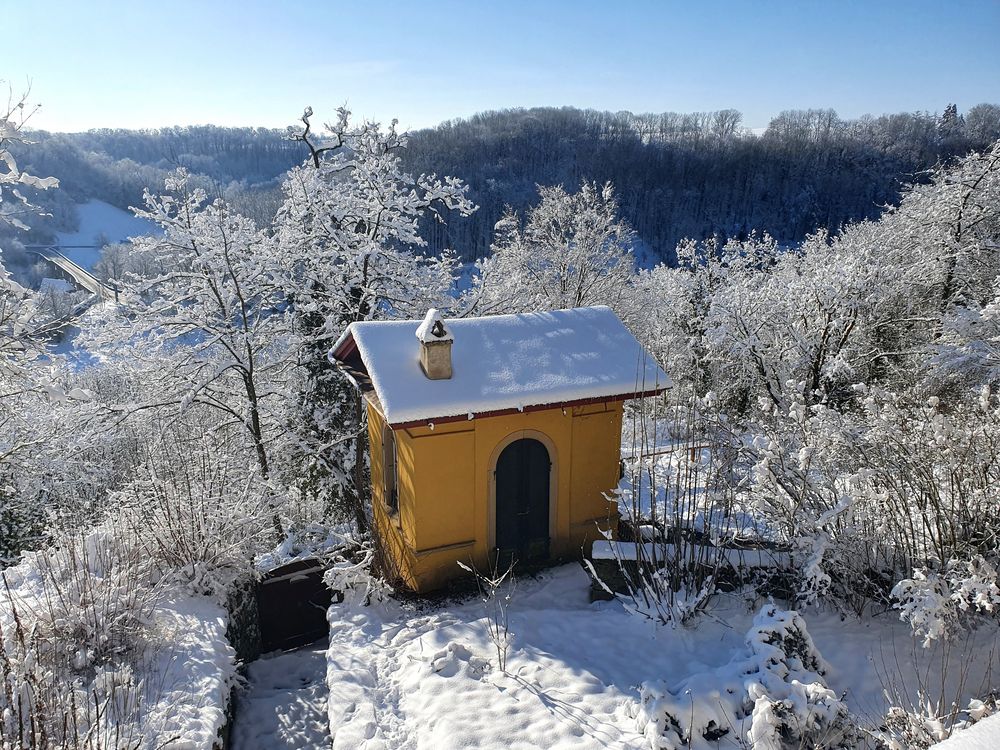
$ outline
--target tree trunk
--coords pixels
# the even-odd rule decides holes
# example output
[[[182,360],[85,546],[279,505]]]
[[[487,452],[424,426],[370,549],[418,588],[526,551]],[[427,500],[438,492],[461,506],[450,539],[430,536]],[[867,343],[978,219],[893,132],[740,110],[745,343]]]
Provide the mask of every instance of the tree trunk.
[[[269,464],[265,448],[263,443],[262,430],[260,422],[259,407],[255,386],[252,377],[244,374],[244,380],[250,415],[250,422],[249,426],[262,476],[266,479],[269,474]]]
[[[269,471],[269,464],[263,439],[259,413],[259,405],[254,382],[252,376],[244,373],[244,381],[250,414],[250,429],[261,474],[264,479],[268,479]],[[285,538],[286,533],[279,516],[276,511],[271,519],[279,543]]]

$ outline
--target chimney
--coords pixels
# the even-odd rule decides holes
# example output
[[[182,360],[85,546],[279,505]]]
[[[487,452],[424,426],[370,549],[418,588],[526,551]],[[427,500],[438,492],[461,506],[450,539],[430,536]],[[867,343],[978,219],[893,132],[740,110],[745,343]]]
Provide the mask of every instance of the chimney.
[[[430,308],[415,334],[420,342],[420,364],[426,376],[433,380],[448,379],[452,378],[452,367],[451,352],[453,341],[453,335],[445,327],[440,313],[436,309]]]

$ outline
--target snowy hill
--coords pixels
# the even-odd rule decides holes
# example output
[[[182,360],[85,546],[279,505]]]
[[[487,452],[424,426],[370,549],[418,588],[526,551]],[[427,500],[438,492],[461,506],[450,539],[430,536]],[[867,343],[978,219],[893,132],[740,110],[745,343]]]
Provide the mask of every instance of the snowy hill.
[[[128,238],[158,232],[158,228],[153,224],[101,200],[92,200],[78,206],[79,226],[78,231],[57,233],[57,238],[61,252],[83,268],[91,271],[100,257],[101,245],[127,241]]]

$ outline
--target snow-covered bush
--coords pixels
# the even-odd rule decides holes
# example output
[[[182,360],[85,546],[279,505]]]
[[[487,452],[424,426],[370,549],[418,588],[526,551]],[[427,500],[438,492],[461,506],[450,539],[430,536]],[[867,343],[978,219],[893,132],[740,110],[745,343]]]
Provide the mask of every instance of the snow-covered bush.
[[[46,525],[46,513],[41,503],[20,494],[14,483],[6,484],[0,478],[0,567],[15,563],[23,550],[36,547],[45,539]]]
[[[105,664],[117,658],[127,657],[143,649],[140,637],[156,599],[158,589],[152,580],[150,560],[141,550],[132,548],[107,530],[96,530],[83,537],[58,540],[59,547],[31,554],[32,566],[36,569],[47,592],[43,608],[36,611],[35,635],[39,644],[50,644],[55,648],[73,653],[74,666],[79,669]]]
[[[139,551],[123,545],[106,533],[96,532],[83,537],[61,539],[58,547],[27,555],[20,565],[4,570],[0,602],[0,664],[4,688],[0,697],[0,735],[3,747],[120,748],[141,747],[143,706],[151,697],[153,686],[144,683],[143,675],[149,653],[151,615],[159,593],[151,579],[149,561]]]
[[[111,518],[117,532],[131,541],[155,567],[156,574],[164,581],[181,584],[191,592],[211,596],[224,602],[226,588],[237,577],[251,572],[254,556],[274,544],[275,532],[273,519],[276,513],[273,491],[256,473],[213,452],[212,445],[186,445],[186,455],[181,455],[178,446],[163,445],[159,455],[142,470],[142,474],[110,498]]]
[[[938,390],[955,384],[975,389],[987,384],[1000,383],[1000,282],[996,282],[989,296],[984,301],[973,301],[954,310],[943,321],[942,335],[934,349],[928,386]]]
[[[40,360],[42,349],[29,334],[46,319],[40,314],[41,296],[14,280],[3,263],[3,250],[0,246],[0,566],[14,562],[21,551],[38,545],[44,537],[46,512],[38,491],[40,469],[47,464],[48,445],[53,430],[47,410],[44,385],[50,373]],[[0,80],[0,89],[7,89],[5,101],[0,104],[0,231],[6,239],[8,229],[26,231],[30,228],[25,222],[41,212],[31,201],[38,192],[57,187],[59,183],[54,177],[41,178],[20,168],[17,161],[31,143],[28,137],[28,122],[38,107],[29,103],[27,93],[19,97]]]
[[[786,412],[774,407],[770,417],[759,422],[749,451],[753,461],[752,495],[759,515],[796,549],[800,599],[809,602],[828,597],[858,613],[871,601],[889,605],[891,585],[901,578],[911,578],[912,570],[954,559],[969,560],[980,554],[992,556],[1000,530],[1000,465],[996,458],[1000,449],[1000,421],[994,400],[987,398],[946,408],[936,396],[923,401],[873,388],[858,387],[859,407],[844,412],[821,404],[809,404],[802,393],[791,398]]]
[[[967,718],[958,718],[959,712],[949,711],[944,715],[938,714],[930,703],[926,703],[918,710],[907,710],[898,706],[891,707],[885,716],[883,725],[873,735],[880,750],[926,750],[947,739],[956,731],[969,727],[984,718],[997,712],[998,703],[996,698],[989,698],[985,701],[977,699],[971,700],[965,710],[960,713]]]
[[[55,535],[52,546],[24,555],[20,563],[0,572],[0,748],[87,750],[174,747],[208,750],[216,746],[236,676],[235,654],[225,638],[228,619],[222,606],[170,583],[152,556],[125,530],[109,522],[81,536]]]
[[[457,562],[460,567],[474,576],[476,581],[486,614],[487,634],[496,652],[498,670],[506,674],[507,657],[514,635],[510,630],[510,622],[509,609],[517,582],[514,572],[513,562],[504,570],[500,570],[495,564],[491,571],[484,573],[461,562]]]
[[[858,507],[858,487],[867,475],[860,468],[858,442],[865,428],[852,416],[820,404],[809,404],[802,383],[788,385],[789,400],[783,409],[772,405],[770,414],[756,426],[756,434],[748,445],[747,455],[751,470],[749,479],[754,513],[764,520],[777,539],[789,545],[794,552],[796,600],[808,604],[829,597],[859,613],[872,598],[887,599],[871,579],[871,572],[883,569],[888,554],[877,534],[873,534],[862,509]]]
[[[881,532],[899,553],[903,570],[935,561],[942,563],[954,557],[969,559],[977,553],[989,554],[995,549],[1000,527],[1000,461],[1000,415],[995,398],[945,405],[935,396],[922,402],[873,392],[864,402],[864,419],[868,427],[862,447],[866,471],[864,504],[882,517],[884,525]]]
[[[751,499],[759,525],[776,541],[794,547],[799,601],[831,600],[858,614],[873,602],[888,605],[893,584],[917,568],[992,553],[1000,536],[1000,415],[997,404],[997,275],[1000,271],[1000,144],[931,171],[879,220],[851,224],[835,234],[818,230],[797,248],[780,248],[768,236],[728,241],[683,242],[678,248],[679,268],[660,267],[638,274],[620,307],[640,339],[676,380],[671,399],[711,396],[734,443],[744,442],[727,478],[737,499]],[[649,474],[658,462],[653,459],[637,473]]]
[[[641,702],[635,717],[652,750],[707,749],[719,747],[719,740],[760,750],[807,747],[850,748],[854,735],[852,722],[844,701],[827,687],[823,676],[829,668],[816,648],[800,615],[769,604],[761,608],[745,638],[749,654],[738,657],[723,667],[690,676],[674,686],[663,683],[644,683],[640,688]]]
[[[916,635],[923,638],[925,648],[935,640],[954,636],[965,631],[979,618],[1000,613],[1000,591],[996,567],[980,555],[970,560],[950,560],[940,572],[918,567],[912,578],[901,580],[893,589],[892,594],[901,619],[909,623]]]
[[[876,717],[867,732],[880,750],[924,750],[949,737],[954,731],[968,726],[997,711],[1000,707],[994,677],[1000,666],[1000,656],[996,642],[990,648],[985,640],[975,641],[972,635],[963,638],[938,639],[922,646],[914,639],[910,653],[883,654],[881,667],[876,670],[888,708],[883,716]]]
[[[381,601],[389,597],[391,593],[390,587],[382,580],[374,575],[372,568],[377,555],[369,542],[357,545],[336,555],[333,562],[324,574],[324,583],[334,592],[342,595],[344,602],[365,605]],[[336,617],[335,605],[331,610],[331,617]]]
[[[733,463],[738,453],[727,424],[712,407],[712,393],[703,398],[692,397],[667,406],[651,398],[630,405],[623,476],[615,496],[622,521],[621,532],[640,536],[625,557],[620,554],[623,548],[612,544],[610,549],[627,592],[618,592],[629,610],[666,624],[685,624],[697,615],[716,591],[717,577],[722,560],[722,545],[743,534],[737,519],[738,480]],[[596,570],[591,571],[597,582],[606,587]]]

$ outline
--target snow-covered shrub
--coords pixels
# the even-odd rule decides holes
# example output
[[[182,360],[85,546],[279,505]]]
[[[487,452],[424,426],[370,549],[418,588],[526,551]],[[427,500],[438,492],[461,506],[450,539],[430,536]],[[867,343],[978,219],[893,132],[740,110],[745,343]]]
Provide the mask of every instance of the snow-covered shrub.
[[[114,748],[139,747],[142,739],[142,705],[149,699],[152,687],[144,684],[142,674],[149,651],[151,615],[159,592],[150,577],[150,564],[143,554],[98,531],[81,538],[63,538],[58,547],[26,555],[21,564],[4,571],[0,602],[0,665],[4,688],[0,697],[0,735],[4,747]]]
[[[212,444],[186,445],[183,456],[178,446],[162,445],[161,452],[143,470],[141,475],[111,497],[112,521],[118,532],[128,537],[155,566],[158,576],[166,582],[180,583],[193,593],[208,595],[225,602],[226,588],[234,578],[250,572],[255,555],[273,544],[274,492],[255,472],[215,451]]]
[[[992,648],[975,648],[971,637],[961,642],[956,639],[934,641],[931,645],[922,647],[914,640],[910,654],[893,653],[889,660],[883,654],[883,663],[877,674],[889,707],[884,715],[876,718],[868,732],[880,750],[924,750],[949,737],[955,731],[971,725],[1000,709],[1000,704],[993,677],[1000,664],[1000,655],[995,644]],[[977,684],[971,675],[977,671],[983,674],[982,681]],[[968,695],[979,696],[970,700]]]
[[[9,564],[15,562],[20,551],[36,549],[47,543],[51,533],[59,529],[75,531],[93,524],[93,510],[106,491],[106,487],[114,484],[119,466],[114,465],[115,452],[106,450],[112,441],[87,430],[84,423],[92,408],[88,401],[91,392],[80,385],[83,378],[54,363],[42,364],[41,353],[35,352],[37,359],[23,362],[23,371],[12,377],[10,369],[16,362],[0,361],[0,555]],[[4,345],[0,340],[0,360],[5,360]]]
[[[377,556],[370,543],[364,542],[336,554],[333,563],[324,574],[324,583],[334,592],[342,595],[345,603],[368,604],[384,600],[390,595],[391,589],[384,581],[373,574],[373,564]],[[335,614],[332,608],[331,613]]]
[[[629,410],[631,439],[625,448],[624,474],[616,494],[623,532],[641,536],[644,543],[632,546],[626,559],[621,556],[619,546],[610,546],[626,588],[626,608],[663,623],[685,624],[697,615],[716,591],[717,576],[722,560],[722,545],[743,533],[737,518],[738,479],[733,466],[737,451],[727,425],[712,408],[712,393],[703,398],[691,397],[668,406],[650,398],[634,403]],[[596,580],[599,574],[592,568]]]
[[[36,636],[41,644],[50,643],[53,648],[70,650],[74,655],[74,664],[78,669],[106,664],[111,661],[140,652],[144,647],[141,637],[157,597],[157,587],[152,581],[150,561],[141,550],[131,548],[106,530],[96,530],[81,538],[60,540],[59,547],[31,555],[33,564],[40,574],[47,593],[44,607],[36,611]]]
[[[15,563],[23,550],[35,547],[45,538],[46,520],[44,509],[36,502],[21,495],[13,484],[5,484],[0,477],[0,567]]]
[[[995,549],[1000,529],[1000,416],[995,399],[980,399],[966,403],[945,405],[936,397],[920,401],[873,392],[864,402],[866,430],[862,447],[866,471],[863,504],[883,520],[882,535],[897,549],[903,571],[935,561],[942,563],[952,558],[969,559],[976,554],[991,554]]]
[[[828,598],[858,613],[873,599],[887,600],[887,585],[880,586],[871,572],[883,570],[892,554],[872,527],[872,520],[859,505],[859,489],[868,475],[859,465],[862,457],[858,446],[865,429],[852,413],[843,413],[822,404],[809,404],[802,384],[788,384],[789,399],[786,410],[772,405],[770,415],[755,427],[757,431],[748,448],[752,505],[778,540],[788,544],[794,551],[796,599],[806,605]]]
[[[859,613],[871,600],[887,604],[892,583],[917,567],[989,552],[999,535],[1000,431],[995,394],[997,383],[997,244],[1000,234],[1000,145],[935,169],[877,222],[859,222],[834,235],[820,231],[794,249],[780,249],[767,237],[728,244],[684,242],[678,249],[679,269],[657,268],[641,274],[633,285],[631,318],[639,337],[676,378],[674,393],[714,394],[733,431],[751,436],[752,492],[763,525],[796,548],[800,598],[806,602],[828,597]]]
[[[723,667],[690,676],[674,686],[663,683],[644,683],[640,688],[641,700],[635,717],[652,750],[708,749],[718,747],[720,741],[762,750],[808,747],[851,748],[855,731],[844,701],[827,687],[823,676],[829,668],[816,648],[800,615],[769,604],[761,608],[745,638],[749,654],[735,658]]]
[[[992,399],[945,408],[936,397],[921,401],[872,388],[858,387],[859,408],[840,412],[823,404],[808,404],[800,385],[786,412],[773,407],[771,416],[760,423],[749,450],[753,460],[752,495],[760,517],[796,550],[800,600],[810,602],[825,597],[859,614],[870,601],[889,605],[892,584],[901,578],[911,578],[914,568],[941,567],[943,561],[993,554],[1000,531],[1000,416]]]
[[[916,635],[923,638],[925,648],[935,640],[952,636],[965,631],[982,615],[993,615],[1000,611],[1000,592],[996,567],[980,555],[970,560],[949,560],[941,571],[934,571],[923,568],[916,569],[912,578],[901,580],[892,591],[901,619],[909,623]]]
[[[657,560],[670,562],[671,591],[699,592],[706,578],[687,580],[692,569],[710,575],[714,566],[701,547],[747,531],[792,548],[798,602],[811,603],[824,599],[857,614],[872,603],[889,606],[892,586],[901,579],[914,579],[915,568],[942,569],[947,560],[992,559],[1000,531],[1000,417],[996,397],[986,394],[971,403],[946,406],[937,398],[919,399],[858,385],[858,404],[847,411],[808,401],[804,383],[788,383],[784,407],[762,404],[760,421],[744,426],[750,436],[733,438],[734,425],[719,415],[712,417],[713,429],[679,429],[677,420],[661,420],[667,431],[682,437],[671,441],[644,439],[627,469],[619,506],[631,525],[651,524],[662,532],[683,527],[687,536],[663,534],[659,538],[665,545]],[[755,521],[752,527],[741,522],[741,511],[751,508]],[[663,581],[652,580],[642,596],[644,603]],[[708,393],[699,408],[707,413]]]
[[[488,573],[484,573],[459,561],[458,565],[464,570],[472,574],[475,578],[486,614],[487,634],[494,647],[497,657],[497,665],[500,672],[506,673],[507,657],[514,635],[510,630],[509,608],[517,583],[514,573],[513,561],[505,570],[501,570],[495,565]]]
[[[176,747],[205,750],[215,747],[236,677],[235,654],[225,639],[227,613],[216,603],[168,585],[156,570],[156,563],[128,536],[109,524],[80,537],[56,536],[54,546],[24,555],[21,562],[0,574],[0,748],[29,748],[69,750],[116,750]]]
[[[965,710],[959,713],[966,718],[958,718],[958,712],[950,712],[944,716],[937,714],[928,702],[919,711],[907,710],[898,706],[891,707],[884,718],[884,722],[877,732],[873,732],[879,750],[926,750],[947,739],[956,731],[969,727],[984,718],[997,712],[999,707],[996,697],[985,700],[972,699]]]
[[[984,302],[973,300],[968,305],[958,306],[944,319],[941,339],[935,347],[930,369],[927,386],[933,390],[940,391],[953,384],[974,388],[981,387],[983,383],[995,383],[1000,381],[1000,282],[995,282],[992,290]]]

